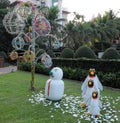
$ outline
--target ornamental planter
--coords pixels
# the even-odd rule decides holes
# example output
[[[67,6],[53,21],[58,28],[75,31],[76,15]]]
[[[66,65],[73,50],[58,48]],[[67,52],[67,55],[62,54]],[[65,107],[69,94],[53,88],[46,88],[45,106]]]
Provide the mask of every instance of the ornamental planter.
[[[0,56],[0,68],[4,67],[4,57]]]

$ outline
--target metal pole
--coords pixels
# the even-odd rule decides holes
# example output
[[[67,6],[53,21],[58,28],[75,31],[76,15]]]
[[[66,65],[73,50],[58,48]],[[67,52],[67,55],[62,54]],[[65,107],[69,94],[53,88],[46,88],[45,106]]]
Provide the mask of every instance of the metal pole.
[[[35,55],[35,32],[33,27],[34,23],[35,13],[35,8],[33,8],[32,19],[32,36],[31,47],[32,45],[31,49],[34,53]],[[32,75],[31,80],[31,91],[35,91],[34,82],[35,84],[34,80],[35,81],[34,77],[35,79],[34,75],[35,77],[35,59],[34,59],[31,64],[31,77]]]

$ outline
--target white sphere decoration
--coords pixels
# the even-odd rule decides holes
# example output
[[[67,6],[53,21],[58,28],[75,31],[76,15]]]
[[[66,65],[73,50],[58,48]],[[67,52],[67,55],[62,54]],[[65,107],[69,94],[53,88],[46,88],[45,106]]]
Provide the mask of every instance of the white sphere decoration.
[[[17,13],[13,12],[10,12],[6,14],[3,20],[3,24],[7,32],[11,34],[18,34],[19,33],[24,29],[25,25],[24,21],[20,18],[18,18]]]
[[[24,47],[25,43],[23,38],[21,37],[17,37],[13,39],[12,41],[12,45],[15,49],[19,50],[17,49],[22,49]]]
[[[51,58],[47,53],[43,53],[41,59],[42,64],[43,63],[46,68],[50,68],[52,66],[52,62]]]
[[[63,76],[63,72],[61,68],[57,67],[54,67],[50,72],[50,79],[47,80],[45,88],[45,95],[47,99],[55,101],[62,99],[64,92],[64,84],[63,80],[61,80]]]

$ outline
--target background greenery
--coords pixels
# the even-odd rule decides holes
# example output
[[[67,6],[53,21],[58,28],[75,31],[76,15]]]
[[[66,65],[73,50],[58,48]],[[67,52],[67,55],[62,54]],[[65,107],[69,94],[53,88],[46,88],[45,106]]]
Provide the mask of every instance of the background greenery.
[[[95,68],[96,70],[96,72],[101,81],[104,86],[107,86],[115,88],[120,88],[120,61],[112,60],[102,60],[84,59],[68,59],[56,58],[58,59],[53,59],[53,63],[52,67],[58,66],[63,69],[64,77],[64,78],[76,80],[81,81],[85,80],[84,79],[88,74],[89,69],[91,68]],[[40,73],[43,74],[48,75],[49,72],[51,68],[45,68],[40,62],[36,64],[36,73]],[[24,63],[19,64],[19,66],[20,70],[29,71],[31,71],[31,65],[23,62]]]

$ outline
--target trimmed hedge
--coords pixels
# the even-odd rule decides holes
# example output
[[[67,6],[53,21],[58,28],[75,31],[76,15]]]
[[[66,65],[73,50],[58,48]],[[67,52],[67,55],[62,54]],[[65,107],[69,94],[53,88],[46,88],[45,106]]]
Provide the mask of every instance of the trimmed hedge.
[[[72,49],[68,48],[64,48],[62,52],[61,53],[60,57],[63,58],[73,58],[74,54],[74,51]]]
[[[8,58],[7,54],[3,51],[0,51],[0,56],[4,57],[5,59],[9,59]]]
[[[77,80],[81,82],[82,81],[84,81],[88,74],[89,70],[89,68],[94,67],[96,69],[97,73],[98,76],[100,80],[104,86],[107,86],[115,88],[120,88],[120,61],[111,61],[101,60],[96,62],[98,63],[94,62],[97,60],[79,59],[73,59],[75,60],[69,59],[63,59],[65,60],[61,59],[62,60],[58,59],[53,59],[53,65],[52,67],[58,66],[62,68],[63,69],[64,77],[65,78],[70,79]],[[44,74],[48,75],[49,71],[52,69],[50,68],[45,68],[41,63],[37,63],[39,64],[36,64],[36,73]],[[20,66],[21,70],[30,71],[31,69],[31,65],[27,63],[24,63],[20,64]],[[65,66],[64,62],[65,64],[66,62],[70,65]],[[104,68],[107,68],[112,71],[108,71]],[[76,66],[72,66],[71,66],[74,62]],[[113,66],[113,68],[109,67],[112,66]],[[84,66],[81,66],[82,65],[84,64]],[[100,66],[99,67],[99,68],[96,67]],[[90,64],[93,63],[92,65]],[[76,65],[81,65],[79,66]],[[56,63],[58,64],[55,64]],[[78,64],[79,63],[81,64]],[[115,65],[117,66],[114,66]],[[117,69],[119,70],[116,70]]]
[[[107,49],[106,49],[102,57],[102,59],[120,59],[120,55],[117,51],[117,50],[113,48],[109,48]]]
[[[97,57],[92,49],[86,46],[80,46],[76,51],[74,55],[75,58],[79,58],[83,57],[87,58],[96,59]]]
[[[72,68],[76,68],[88,70],[90,68],[94,68],[98,71],[102,71],[106,73],[108,72],[112,72],[112,73],[120,71],[120,60],[111,60],[95,59],[89,59],[85,58],[77,59],[72,59],[68,58],[70,59],[60,58],[55,58],[57,59],[52,59],[53,61],[53,66],[68,67]]]
[[[47,53],[51,58],[55,58],[56,57],[54,52],[53,51],[49,49],[47,52]]]

